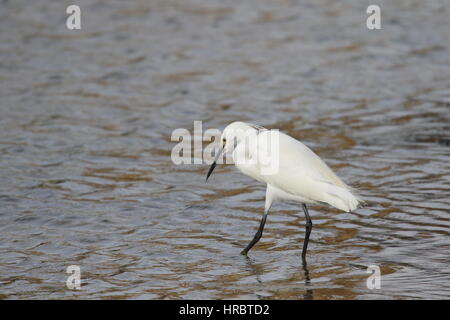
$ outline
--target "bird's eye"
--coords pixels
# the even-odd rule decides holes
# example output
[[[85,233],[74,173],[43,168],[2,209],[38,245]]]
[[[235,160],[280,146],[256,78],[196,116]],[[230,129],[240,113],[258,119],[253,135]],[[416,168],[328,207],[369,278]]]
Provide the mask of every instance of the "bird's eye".
[[[223,145],[227,144],[226,143],[226,139],[224,137],[223,139]]]

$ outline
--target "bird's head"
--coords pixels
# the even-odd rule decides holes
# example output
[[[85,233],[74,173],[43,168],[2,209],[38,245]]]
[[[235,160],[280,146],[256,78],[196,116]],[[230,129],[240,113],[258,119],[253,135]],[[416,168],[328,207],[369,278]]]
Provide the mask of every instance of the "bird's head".
[[[223,149],[223,152],[229,152],[233,151],[235,147],[247,137],[252,136],[250,135],[255,135],[257,131],[254,126],[246,123],[237,121],[230,124],[224,129],[221,138],[221,145]]]
[[[223,130],[220,141],[220,149],[217,154],[216,157],[209,170],[206,178],[207,180],[215,168],[217,161],[223,153],[232,152],[238,144],[245,140],[245,138],[256,134],[258,130],[258,127],[244,122],[237,121],[230,124]]]

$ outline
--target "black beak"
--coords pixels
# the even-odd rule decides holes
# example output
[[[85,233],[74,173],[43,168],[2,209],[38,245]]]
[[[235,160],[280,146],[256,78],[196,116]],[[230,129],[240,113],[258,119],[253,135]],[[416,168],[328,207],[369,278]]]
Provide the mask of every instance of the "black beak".
[[[219,159],[222,154],[223,150],[223,148],[221,148],[218,152],[214,160],[214,161],[210,167],[208,173],[207,172],[206,182],[210,176],[215,168],[217,164],[217,160]]]

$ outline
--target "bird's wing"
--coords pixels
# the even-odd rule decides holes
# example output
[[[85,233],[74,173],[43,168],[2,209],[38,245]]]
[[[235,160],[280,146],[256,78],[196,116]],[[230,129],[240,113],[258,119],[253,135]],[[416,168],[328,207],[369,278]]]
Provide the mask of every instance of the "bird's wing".
[[[278,141],[278,147],[270,154],[267,142],[271,140],[268,135],[273,134],[273,130],[262,131],[258,136],[258,143],[257,150],[264,163],[276,169],[267,174],[259,167],[261,175],[260,179],[290,194],[309,199],[314,202],[324,202],[344,211],[349,211],[353,210],[357,207],[360,200],[356,196],[352,194],[352,189],[345,184],[314,152],[302,143],[283,133],[277,131],[275,141]],[[278,148],[278,152],[274,151]]]

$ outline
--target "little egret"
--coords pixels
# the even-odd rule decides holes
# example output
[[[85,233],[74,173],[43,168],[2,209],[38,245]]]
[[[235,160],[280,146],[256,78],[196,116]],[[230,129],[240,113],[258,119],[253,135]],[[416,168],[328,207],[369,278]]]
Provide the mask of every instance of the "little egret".
[[[342,211],[349,212],[358,208],[362,201],[353,189],[347,185],[310,149],[299,141],[277,130],[269,130],[259,126],[241,122],[233,122],[226,127],[221,136],[222,147],[218,152],[207,174],[206,181],[216,166],[218,160],[223,153],[232,152],[233,161],[237,168],[244,174],[266,184],[265,209],[259,228],[254,237],[241,253],[245,255],[261,238],[270,207],[275,200],[286,200],[301,203],[306,219],[306,229],[302,253],[303,262],[306,262],[305,258],[312,226],[312,222],[306,204],[328,204]]]

